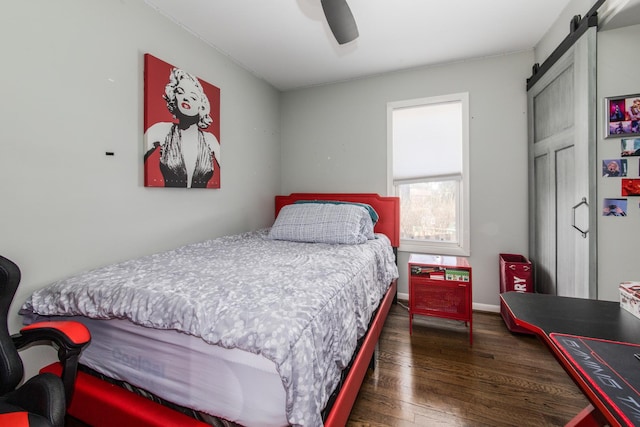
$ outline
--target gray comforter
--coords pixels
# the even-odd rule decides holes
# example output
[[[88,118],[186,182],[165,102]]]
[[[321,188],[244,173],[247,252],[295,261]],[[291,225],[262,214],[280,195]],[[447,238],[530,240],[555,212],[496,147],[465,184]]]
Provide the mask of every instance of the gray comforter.
[[[206,342],[228,348],[237,348],[264,356],[274,362],[281,377],[286,394],[288,421],[293,425],[322,426],[320,413],[339,380],[340,372],[350,361],[358,338],[364,334],[373,312],[392,281],[398,274],[389,240],[382,234],[362,245],[310,244],[266,239],[268,229],[211,240],[93,270],[55,283],[34,293],[23,305],[23,311],[44,315],[80,315],[99,319],[124,318],[140,325],[161,329],[173,329],[202,338]]]

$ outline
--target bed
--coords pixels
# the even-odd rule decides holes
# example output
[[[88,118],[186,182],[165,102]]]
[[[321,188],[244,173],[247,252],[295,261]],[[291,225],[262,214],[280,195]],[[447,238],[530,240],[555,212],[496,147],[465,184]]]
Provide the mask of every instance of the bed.
[[[94,427],[109,426],[306,425],[344,426],[366,372],[372,361],[377,340],[396,291],[397,268],[394,257],[399,241],[399,199],[368,194],[299,193],[275,197],[276,220],[271,228],[201,242],[79,274],[36,291],[20,309],[26,322],[71,318],[87,325],[92,335],[92,343],[83,354],[74,397],[68,413]],[[46,370],[58,372],[55,363]]]

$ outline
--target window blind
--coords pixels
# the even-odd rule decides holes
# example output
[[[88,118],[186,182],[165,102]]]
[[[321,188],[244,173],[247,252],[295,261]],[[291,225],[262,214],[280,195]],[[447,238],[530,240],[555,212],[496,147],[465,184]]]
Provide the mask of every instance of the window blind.
[[[393,177],[394,183],[439,176],[462,175],[462,102],[456,101],[418,106],[394,109],[392,113],[393,161]]]

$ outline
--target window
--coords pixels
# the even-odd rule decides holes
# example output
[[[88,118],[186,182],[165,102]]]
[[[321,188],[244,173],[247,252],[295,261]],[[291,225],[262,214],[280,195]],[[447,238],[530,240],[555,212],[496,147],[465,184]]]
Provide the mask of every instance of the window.
[[[401,211],[400,250],[405,251],[468,256],[470,252],[469,238],[468,117],[468,93],[388,103],[389,193],[400,197]]]

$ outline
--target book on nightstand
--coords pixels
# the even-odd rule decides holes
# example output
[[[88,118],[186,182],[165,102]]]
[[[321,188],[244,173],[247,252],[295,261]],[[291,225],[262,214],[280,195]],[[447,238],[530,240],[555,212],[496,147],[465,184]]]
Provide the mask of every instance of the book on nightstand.
[[[446,272],[446,280],[456,281],[460,281],[469,282],[469,271],[467,270],[455,269],[447,269]]]

